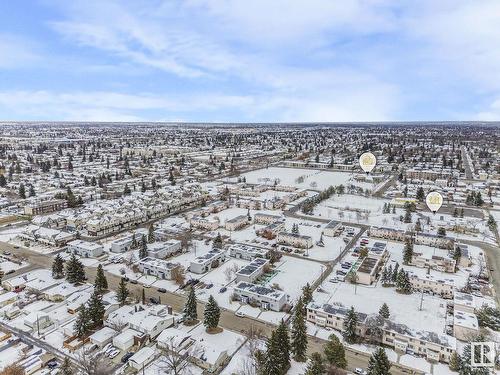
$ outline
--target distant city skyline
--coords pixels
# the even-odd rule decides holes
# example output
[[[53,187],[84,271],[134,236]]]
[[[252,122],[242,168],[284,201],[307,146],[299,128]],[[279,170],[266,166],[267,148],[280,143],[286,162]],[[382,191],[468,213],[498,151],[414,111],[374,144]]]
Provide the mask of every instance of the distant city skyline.
[[[302,1],[261,1],[243,2],[194,0],[190,1],[42,1],[0,2],[0,121],[147,121],[194,122],[344,122],[500,120],[500,1],[422,1],[410,3],[384,0],[337,2],[324,0]]]

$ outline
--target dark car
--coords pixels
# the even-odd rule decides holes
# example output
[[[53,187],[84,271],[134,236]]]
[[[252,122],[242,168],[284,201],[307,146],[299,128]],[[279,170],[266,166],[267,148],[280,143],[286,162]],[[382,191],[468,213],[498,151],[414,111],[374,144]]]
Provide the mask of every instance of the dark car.
[[[158,288],[157,291],[161,293],[166,293],[166,289],[164,288]]]
[[[138,281],[134,279],[131,279],[130,282],[132,284],[138,284]]]
[[[127,282],[131,280],[127,277],[123,277],[123,280],[127,281]]]
[[[209,289],[213,287],[213,283],[210,283],[206,285],[206,289]]]
[[[122,357],[121,362],[124,363],[128,362],[128,360],[135,354],[131,352],[128,352]]]
[[[219,291],[219,293],[223,293],[228,289],[226,287],[222,287]]]
[[[154,304],[156,304],[154,305],[159,304],[160,301],[158,301],[160,300],[153,297],[150,297],[149,299],[150,303]]]

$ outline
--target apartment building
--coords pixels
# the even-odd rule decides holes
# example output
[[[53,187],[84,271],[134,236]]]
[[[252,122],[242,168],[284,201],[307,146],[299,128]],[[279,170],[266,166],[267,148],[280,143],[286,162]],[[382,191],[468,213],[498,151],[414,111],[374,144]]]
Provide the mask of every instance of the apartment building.
[[[443,298],[451,299],[454,295],[455,284],[452,279],[446,279],[442,277],[436,277],[436,276],[427,274],[423,275],[419,275],[409,271],[409,278],[413,289],[417,291],[422,291],[441,296]]]
[[[453,331],[454,337],[460,340],[467,341],[474,337],[478,336],[479,330],[479,326],[477,316],[473,313],[458,310],[454,310],[453,325]]]
[[[229,255],[234,258],[243,259],[251,261],[255,258],[267,258],[269,251],[269,249],[247,244],[237,243],[229,246]]]
[[[382,227],[371,226],[368,232],[369,236],[388,240],[399,241],[404,242],[407,236],[406,232],[395,229],[390,228]]]
[[[111,252],[118,253],[122,253],[128,251],[132,248],[133,240],[134,236],[133,235],[129,235],[125,237],[123,237],[113,241],[110,248]],[[136,241],[138,241],[141,239],[136,237]]]
[[[23,231],[19,236],[21,239],[30,241],[37,242],[51,246],[62,246],[75,239],[77,234],[73,233],[70,233],[60,230],[42,227],[35,225],[29,224]]]
[[[75,240],[68,243],[68,250],[72,253],[81,257],[88,258],[94,258],[98,257],[102,255],[104,251],[104,247],[98,243],[85,241],[81,240]]]
[[[234,298],[244,303],[254,305],[266,310],[281,311],[287,302],[288,296],[282,291],[273,289],[269,287],[241,281],[234,288]]]
[[[256,213],[254,216],[254,223],[257,224],[267,225],[275,223],[284,221],[284,218],[278,215],[275,215],[263,213]]]
[[[433,332],[421,331],[416,331],[411,329],[406,325],[393,322],[387,319],[381,319],[378,314],[372,315],[357,312],[358,322],[356,329],[356,333],[360,336],[374,338],[371,334],[374,327],[381,330],[382,335],[377,335],[378,339],[381,343],[391,347],[400,352],[405,353],[410,350],[429,359],[437,361],[449,362],[451,354],[456,350],[456,342],[455,338],[450,336],[437,334]],[[325,304],[321,305],[311,302],[307,307],[307,320],[322,327],[327,327],[342,331],[344,327],[345,318],[349,309],[340,304]]]
[[[306,235],[302,235],[288,232],[280,232],[277,236],[277,241],[279,244],[286,245],[299,248],[307,249],[313,247],[313,241],[311,237]]]
[[[47,214],[49,213],[58,211],[67,208],[67,201],[63,199],[51,199],[47,200],[36,200],[27,204],[24,208],[24,214],[30,216]]]
[[[413,179],[433,181],[437,179],[448,179],[453,176],[452,172],[447,170],[441,169],[421,169],[414,168],[406,170],[406,177],[409,179]]]
[[[226,252],[222,250],[213,249],[204,255],[196,257],[195,259],[190,262],[189,270],[194,273],[201,274],[209,271],[213,268],[217,267],[226,260]]]
[[[247,215],[239,215],[235,217],[226,221],[225,224],[225,229],[229,231],[235,231],[241,229],[249,224],[251,221]]]
[[[362,260],[360,265],[356,270],[357,283],[365,285],[370,285],[376,281],[379,272],[383,264],[380,258],[378,258],[367,256]]]
[[[199,216],[195,216],[190,219],[190,223],[191,227],[204,230],[208,230],[212,231],[217,229],[220,225],[220,222],[218,218],[214,217],[210,217],[204,218]]]
[[[434,255],[428,251],[418,252],[414,252],[411,259],[410,264],[417,267],[422,268],[429,268],[434,269],[438,271],[450,273],[454,273],[456,268],[456,260],[446,255],[438,256],[440,255]]]
[[[143,273],[147,275],[155,276],[160,279],[164,279],[169,280],[173,279],[176,271],[179,270],[180,265],[178,263],[174,263],[163,260],[151,257],[147,257],[140,260],[138,264],[139,270]]]
[[[181,250],[181,241],[173,239],[163,242],[155,242],[147,245],[147,250],[149,258],[150,257],[161,259],[176,253]]]
[[[269,263],[269,260],[262,258],[255,258],[248,264],[236,272],[236,282],[241,282],[241,281],[249,283],[254,283],[265,271],[266,267]]]

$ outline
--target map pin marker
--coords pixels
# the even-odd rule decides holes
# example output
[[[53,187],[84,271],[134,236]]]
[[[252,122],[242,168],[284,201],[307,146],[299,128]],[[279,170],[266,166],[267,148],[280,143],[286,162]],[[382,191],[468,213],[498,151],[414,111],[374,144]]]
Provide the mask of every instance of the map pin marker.
[[[443,203],[443,198],[441,194],[438,192],[434,191],[427,194],[426,199],[426,203],[429,209],[435,214],[441,207]]]
[[[375,155],[370,152],[366,152],[361,155],[359,159],[359,163],[361,167],[367,174],[371,172],[374,168],[376,164],[376,159]]]

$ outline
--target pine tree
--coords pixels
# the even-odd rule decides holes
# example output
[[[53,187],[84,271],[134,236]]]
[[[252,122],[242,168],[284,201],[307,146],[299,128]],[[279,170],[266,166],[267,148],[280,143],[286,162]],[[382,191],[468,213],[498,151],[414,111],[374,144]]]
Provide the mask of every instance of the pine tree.
[[[471,367],[471,344],[469,343],[465,345],[465,346],[460,357],[459,362],[460,363],[459,370],[459,375],[486,375],[490,374],[488,367]],[[481,335],[480,337],[474,339],[474,341],[484,341]]]
[[[149,243],[151,243],[155,242],[154,229],[153,225],[152,224],[149,226],[148,233],[148,237],[147,239]]]
[[[422,227],[420,219],[417,219],[415,226],[415,230],[416,232],[420,232],[422,231]]]
[[[124,278],[123,277],[120,281],[117,292],[116,296],[117,300],[121,306],[125,305],[130,292],[129,291],[126,282]]]
[[[102,301],[102,297],[99,290],[95,289],[89,300],[87,309],[90,325],[94,329],[102,326],[105,312],[105,308]]]
[[[219,322],[220,316],[220,309],[217,303],[211,294],[210,296],[204,310],[204,324],[207,329],[208,330],[212,330],[216,328],[217,328]]]
[[[356,330],[358,319],[354,309],[354,307],[351,307],[349,311],[347,312],[344,324],[343,338],[349,343],[353,343],[357,340]]]
[[[313,297],[313,291],[309,283],[307,283],[302,289],[302,299],[304,307],[308,307],[306,306],[312,301]]]
[[[0,187],[5,187],[7,185],[7,181],[4,175],[2,174],[0,174]]]
[[[381,279],[382,285],[383,287],[387,286],[389,278],[388,270],[385,266],[382,272]]]
[[[420,201],[422,202],[425,198],[425,192],[423,188],[421,187],[420,186],[417,190],[416,194],[416,198]]]
[[[276,339],[278,343],[278,347],[280,352],[280,362],[281,366],[285,373],[289,369],[290,365],[290,341],[288,332],[288,328],[282,319],[276,330]]]
[[[56,279],[61,279],[64,275],[64,262],[60,254],[57,254],[55,258],[54,259],[52,266],[52,277]]]
[[[80,260],[76,257],[73,253],[68,261],[66,267],[66,280],[71,283],[75,284],[79,283],[83,283],[85,280],[85,274],[84,267]]]
[[[368,375],[390,375],[390,370],[391,364],[387,357],[384,348],[378,348],[372,355],[369,360],[367,372],[368,372]]]
[[[146,258],[148,256],[147,243],[146,237],[144,234],[142,237],[141,246],[139,250],[139,258],[142,259]]]
[[[74,334],[80,338],[85,337],[89,332],[91,328],[90,325],[90,320],[87,308],[82,304],[80,307],[74,326]]]
[[[407,208],[405,211],[405,215],[403,220],[405,224],[406,223],[411,223],[412,221],[412,217],[411,213],[410,208]]]
[[[306,361],[307,341],[307,328],[305,323],[304,312],[304,306],[300,297],[295,307],[294,314],[292,322],[291,337],[291,348],[294,358],[298,362],[302,362]]]
[[[310,361],[306,369],[305,375],[323,375],[325,372],[325,368],[324,366],[322,357],[320,353],[315,352],[311,354]]]
[[[223,245],[223,240],[219,232],[216,237],[213,241],[213,248],[216,249],[222,249]]]
[[[262,366],[262,374],[269,375],[284,375],[287,370],[282,367],[281,356],[281,351],[279,347],[279,343],[277,338],[277,334],[276,330],[271,333],[271,337],[267,339],[266,348],[266,352]]]
[[[36,196],[36,193],[33,185],[31,185],[29,191],[29,196],[32,197]]]
[[[65,357],[60,369],[60,371],[61,375],[75,375],[75,372],[71,363],[68,357]]]
[[[18,194],[21,199],[25,199],[26,198],[26,194],[25,187],[23,183],[22,182],[19,186]]]
[[[405,242],[405,246],[403,252],[403,263],[406,265],[410,264],[412,260],[413,254],[413,245],[410,239],[408,237]]]
[[[384,318],[387,319],[390,317],[390,313],[388,305],[385,303],[384,302],[379,311],[379,315]]]
[[[94,287],[101,293],[106,290],[107,290],[108,286],[107,280],[104,274],[104,272],[101,264],[99,264],[97,268],[95,282]]]
[[[336,367],[345,369],[347,366],[347,362],[345,356],[345,349],[343,345],[335,334],[329,336],[328,342],[324,345],[324,354],[328,363]]]
[[[191,287],[184,307],[183,314],[184,318],[186,322],[192,322],[198,319],[197,310],[197,298],[195,293],[194,288]]]

